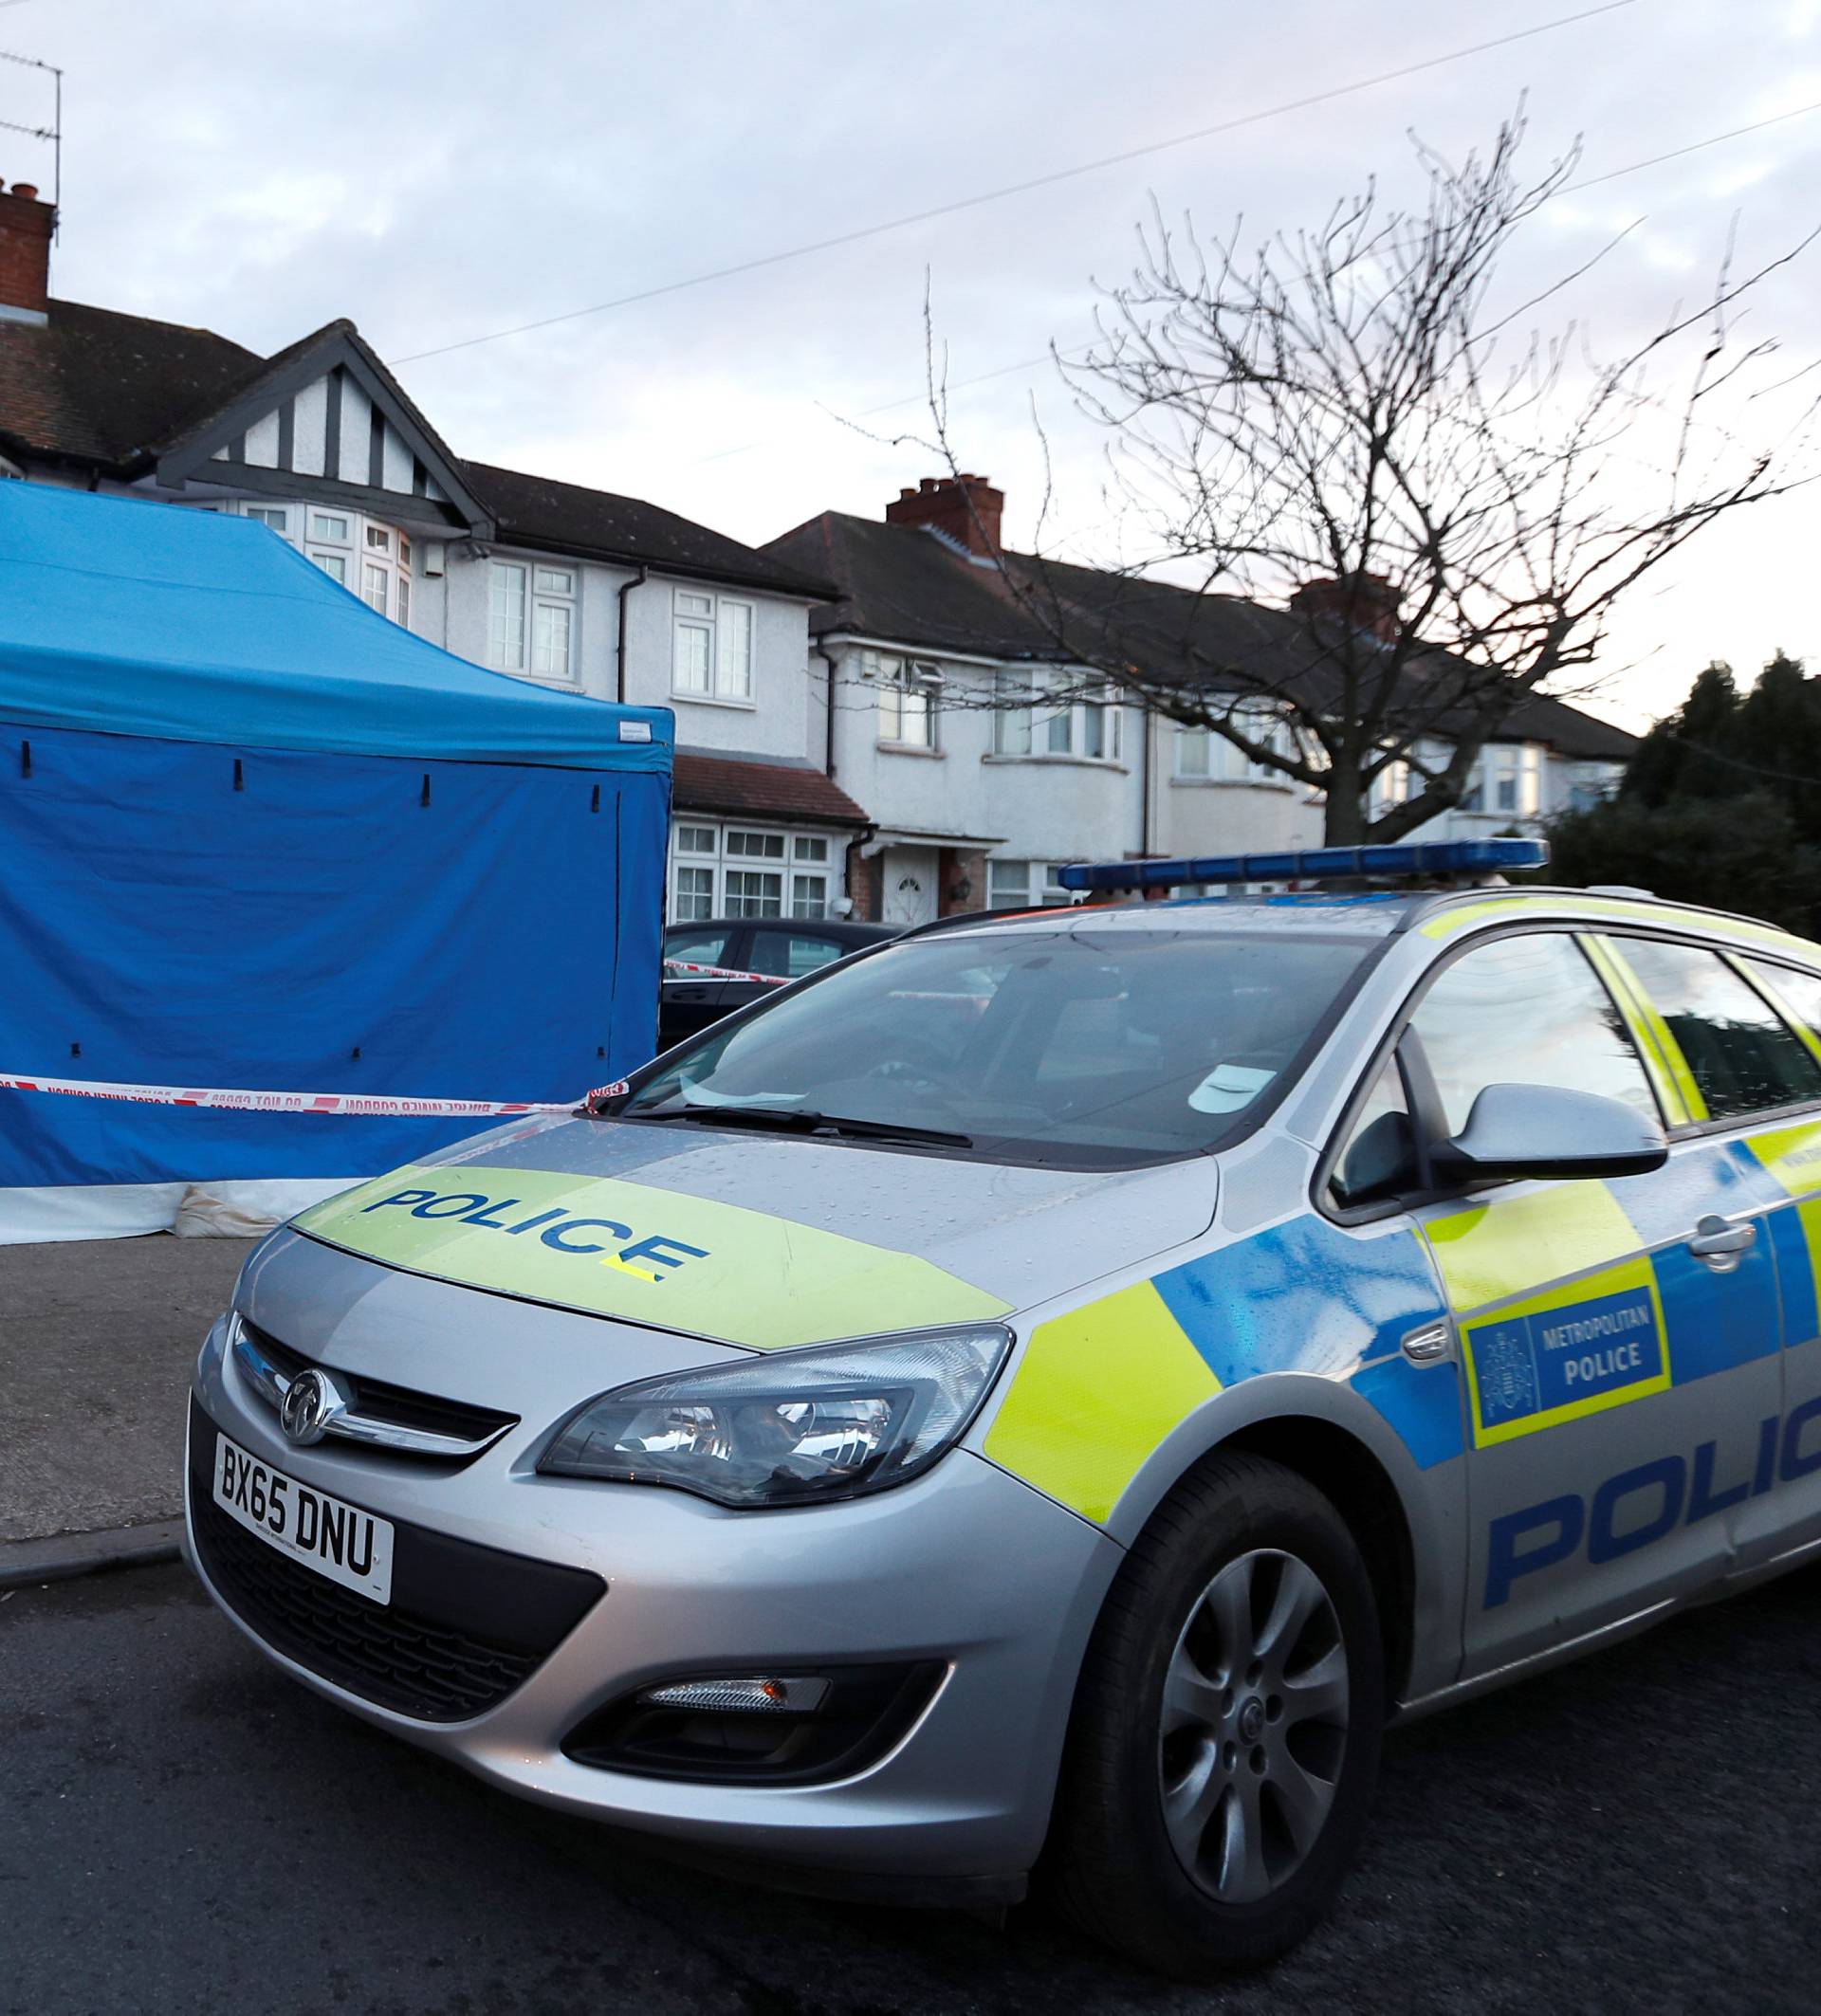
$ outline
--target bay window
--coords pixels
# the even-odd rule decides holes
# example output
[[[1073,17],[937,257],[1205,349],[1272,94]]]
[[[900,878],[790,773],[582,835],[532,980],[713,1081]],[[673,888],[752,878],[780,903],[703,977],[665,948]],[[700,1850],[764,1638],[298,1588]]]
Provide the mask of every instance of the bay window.
[[[670,917],[673,923],[721,916],[818,920],[831,913],[838,837],[684,816],[675,820],[672,832]]]
[[[1282,772],[1251,758],[1218,730],[1205,725],[1180,724],[1174,730],[1172,775],[1180,780],[1247,783],[1290,781]],[[1297,740],[1291,724],[1261,709],[1235,711],[1235,725],[1252,741],[1286,756],[1294,753]]]
[[[999,756],[1064,756],[1094,761],[1116,761],[1120,753],[1122,713],[1110,689],[1096,687],[1081,693],[1065,685],[1051,698],[1028,673],[1002,670],[995,674],[993,749]]]
[[[1056,880],[1062,864],[1036,861],[992,858],[987,862],[989,909],[1067,907],[1074,901],[1072,894]]]

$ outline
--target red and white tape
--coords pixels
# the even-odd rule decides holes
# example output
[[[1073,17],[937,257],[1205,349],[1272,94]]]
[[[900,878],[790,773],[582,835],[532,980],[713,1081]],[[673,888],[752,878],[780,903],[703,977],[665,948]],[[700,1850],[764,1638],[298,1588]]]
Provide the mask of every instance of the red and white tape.
[[[439,1099],[421,1097],[186,1088],[67,1079],[33,1078],[0,1073],[0,1090],[22,1090],[94,1099],[263,1112],[348,1114],[375,1117],[505,1117],[575,1110],[579,1102],[544,1103]]]
[[[665,974],[678,974],[734,981],[780,985],[792,984],[791,978],[701,963],[668,958],[662,962]]]

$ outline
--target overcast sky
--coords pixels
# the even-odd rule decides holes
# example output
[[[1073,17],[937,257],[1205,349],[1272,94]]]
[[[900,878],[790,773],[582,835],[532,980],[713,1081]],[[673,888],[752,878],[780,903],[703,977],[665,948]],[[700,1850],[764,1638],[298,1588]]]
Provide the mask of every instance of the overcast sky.
[[[791,0],[484,6],[475,1],[18,0],[0,7],[0,47],[64,67],[64,210],[55,294],[212,328],[264,353],[344,315],[390,359],[680,280],[1201,128],[1575,12],[1590,0],[1277,0],[1269,8],[1211,0]],[[875,516],[900,485],[934,471],[926,453],[870,436],[921,427],[925,271],[953,380],[1001,374],[954,394],[951,426],[961,459],[1006,486],[1008,537],[1028,540],[1042,478],[1030,399],[1052,437],[1058,486],[1053,530],[1082,557],[1110,538],[1093,436],[1045,364],[1005,371],[1090,331],[1095,282],[1121,278],[1148,199],[1212,225],[1243,212],[1248,237],[1312,220],[1369,174],[1413,192],[1408,130],[1452,154],[1486,140],[1527,86],[1536,166],[1584,134],[1589,177],[1821,100],[1821,0],[1635,0],[1628,7],[1324,104],[854,244],[398,368],[403,381],[456,452],[645,497],[756,543],[829,506]],[[1645,222],[1564,303],[1610,346],[1706,285],[1735,214],[1744,263],[1775,255],[1821,219],[1821,111],[1562,198],[1527,234],[1513,287],[1572,268],[1618,226]],[[1778,645],[1821,666],[1817,488],[1717,529],[1630,605],[1614,629],[1603,710],[1633,724],[1674,704],[1709,657],[1751,672]],[[1789,371],[1821,354],[1821,247],[1763,290],[1752,327],[1782,338]],[[41,74],[0,64],[0,118],[34,125],[47,106]],[[50,180],[46,149],[0,132],[0,178]]]

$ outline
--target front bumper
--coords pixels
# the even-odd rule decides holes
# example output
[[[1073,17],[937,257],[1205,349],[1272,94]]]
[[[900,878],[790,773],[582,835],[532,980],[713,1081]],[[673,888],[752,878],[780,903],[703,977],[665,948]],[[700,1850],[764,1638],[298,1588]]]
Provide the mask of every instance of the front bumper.
[[[369,1669],[325,1658],[311,1640],[237,1611],[228,1571],[210,1578],[207,1512],[212,1446],[192,1448],[190,1557],[215,1602],[279,1664],[338,1703],[516,1793],[563,1810],[655,1834],[764,1879],[839,1869],[850,1879],[915,1879],[918,1894],[1012,1895],[1042,1846],[1076,1670],[1120,1550],[1104,1534],[973,1454],[957,1449],[914,1482],[870,1498],[804,1510],[734,1513],[671,1490],[537,1476],[530,1457],[545,1423],[518,1432],[463,1470],[435,1476],[414,1459],[328,1444],[294,1449],[227,1354],[217,1325],[196,1367],[192,1441],[218,1428],[270,1465],[486,1565],[519,1561],[522,1576],[579,1599],[579,1621],[567,1623],[557,1597],[538,1610],[550,1643],[517,1673],[488,1668],[480,1684],[495,1704],[469,1714],[460,1695],[425,1695],[410,1714],[373,1699]],[[947,1673],[919,1718],[876,1763],[837,1783],[772,1787],[673,1780],[581,1765],[563,1754],[563,1739],[596,1709],[635,1690],[694,1673],[897,1661],[940,1661]],[[487,1603],[471,1590],[462,1615],[436,1620],[488,1646]],[[530,1641],[519,1617],[510,1638],[519,1653]],[[447,1660],[450,1648],[432,1645],[418,1656]]]

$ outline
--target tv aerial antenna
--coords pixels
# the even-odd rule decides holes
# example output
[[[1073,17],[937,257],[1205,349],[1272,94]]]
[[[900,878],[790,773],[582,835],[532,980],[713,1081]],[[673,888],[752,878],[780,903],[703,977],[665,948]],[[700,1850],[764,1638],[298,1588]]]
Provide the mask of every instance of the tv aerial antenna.
[[[0,49],[0,62],[41,72],[50,80],[51,116],[49,125],[34,125],[0,117],[0,132],[13,133],[52,147],[52,178],[51,202],[59,212],[59,222],[55,229],[60,229],[61,209],[62,110],[63,69],[38,59]]]

